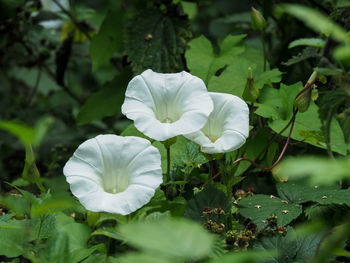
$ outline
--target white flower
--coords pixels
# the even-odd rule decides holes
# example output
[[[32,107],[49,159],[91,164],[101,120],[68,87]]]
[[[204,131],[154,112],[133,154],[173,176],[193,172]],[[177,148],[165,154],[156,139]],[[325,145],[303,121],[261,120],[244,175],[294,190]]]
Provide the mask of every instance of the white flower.
[[[192,133],[201,129],[205,124],[209,115],[213,109],[213,103],[202,80],[184,71],[177,73],[170,73],[166,74],[153,72],[152,70],[146,70],[140,75],[133,78],[128,85],[125,96],[125,100],[122,106],[122,113],[132,120],[134,120],[134,124],[136,128],[150,138],[160,141],[164,141],[178,135],[182,135]]]
[[[197,143],[201,146],[201,151],[209,154],[229,152],[239,148],[244,144],[249,134],[249,110],[247,105],[243,100],[236,96],[230,94],[209,92],[210,95],[214,103],[214,110],[210,115],[208,121],[204,127],[200,131],[184,136]]]
[[[83,142],[74,153],[64,167],[63,172],[72,192],[86,209],[97,212],[102,211],[124,215],[130,214],[150,201],[155,192],[155,190],[162,182],[161,157],[159,152],[148,140],[137,137],[125,137],[113,135],[101,135]]]

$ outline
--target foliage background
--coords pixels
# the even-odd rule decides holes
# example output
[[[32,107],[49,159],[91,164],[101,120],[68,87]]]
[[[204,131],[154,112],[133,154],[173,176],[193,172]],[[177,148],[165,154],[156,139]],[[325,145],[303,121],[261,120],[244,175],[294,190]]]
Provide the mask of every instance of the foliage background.
[[[350,64],[350,2],[345,0],[245,1],[206,0],[98,1],[0,0],[0,260],[7,262],[88,262],[105,260],[112,262],[182,262],[191,260],[197,262],[254,261],[277,262],[349,262],[349,206],[350,96],[349,68]],[[226,154],[224,159],[214,161],[214,169],[222,175],[195,195],[208,180],[209,165],[196,146],[180,136],[173,147],[171,183],[158,191],[150,204],[127,217],[87,212],[70,194],[61,169],[77,147],[88,138],[107,133],[142,136],[120,112],[127,84],[132,77],[149,68],[159,72],[176,72],[185,70],[203,79],[210,91],[230,93],[242,97],[246,85],[249,66],[260,94],[256,102],[250,104],[252,128],[248,142],[241,150]],[[284,161],[271,172],[259,169],[247,162],[233,165],[233,161],[244,155],[264,167],[272,166],[284,147],[289,128],[279,134],[293,117],[294,99],[303,88],[313,71],[319,72],[318,80],[309,95],[304,95],[306,111],[297,113],[289,147],[283,157]],[[206,206],[224,208],[225,216],[213,221],[225,224],[225,230],[219,233],[208,226],[208,220],[201,214]],[[262,32],[251,28],[251,6],[257,8],[266,19],[267,25]],[[266,230],[265,220],[273,214],[277,216],[277,225],[284,228]],[[260,231],[251,234],[246,232],[249,221],[255,223]],[[164,173],[166,165],[165,148],[158,142],[153,143],[161,150]],[[184,217],[203,223],[212,235]],[[290,183],[279,182],[287,176],[293,179]],[[285,238],[279,232],[287,230]],[[150,236],[155,240],[149,244]]]

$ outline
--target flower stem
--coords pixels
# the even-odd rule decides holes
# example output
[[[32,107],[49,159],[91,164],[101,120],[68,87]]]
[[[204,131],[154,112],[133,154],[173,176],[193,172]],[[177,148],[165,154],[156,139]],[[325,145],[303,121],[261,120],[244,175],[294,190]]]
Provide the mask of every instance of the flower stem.
[[[168,146],[166,147],[167,155],[167,170],[165,183],[169,181],[170,177],[170,167],[171,155],[170,146]]]

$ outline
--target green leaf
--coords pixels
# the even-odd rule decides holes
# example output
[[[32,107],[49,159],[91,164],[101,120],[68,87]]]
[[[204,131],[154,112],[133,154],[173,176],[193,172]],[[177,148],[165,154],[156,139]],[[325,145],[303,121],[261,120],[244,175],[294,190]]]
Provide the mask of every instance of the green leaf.
[[[121,74],[116,76],[113,80],[105,84],[102,89],[98,91],[90,96],[82,107],[77,117],[77,121],[78,125],[86,124],[94,120],[99,120],[107,116],[117,115],[120,114],[122,104],[124,100],[124,95],[128,82],[131,77],[131,72],[127,67]]]
[[[304,6],[293,4],[283,4],[281,6],[285,12],[299,19],[305,23],[309,27],[313,30],[322,34],[325,34],[326,36],[330,36],[334,39],[341,42],[350,42],[350,38],[345,30],[341,27],[333,22],[328,18],[314,9]]]
[[[148,8],[143,10],[131,18],[130,18],[125,29],[124,40],[125,53],[128,55],[128,60],[131,62],[132,68],[135,74],[139,74],[145,70],[150,68],[157,72],[176,72],[181,71],[184,67],[181,57],[185,50],[187,39],[191,36],[191,32],[189,29],[189,24],[187,20],[171,14],[165,14],[156,8]]]
[[[319,67],[315,67],[313,70],[320,74],[327,76],[333,76],[340,75],[342,74],[342,70],[337,68],[327,68]]]
[[[90,233],[90,229],[87,225],[75,222],[74,219],[62,213],[58,213],[56,216],[57,222],[57,231],[62,234],[66,234],[68,236],[69,246],[69,251],[73,253],[77,249],[86,248],[86,243],[88,239]]]
[[[257,86],[260,89],[266,84],[272,83],[280,81],[281,77],[281,73],[277,69],[269,70],[264,73],[263,66],[263,55],[261,51],[252,48],[246,47],[245,52],[234,57],[231,62],[226,69],[222,72],[220,76],[213,76],[210,80],[208,84],[208,90],[214,92],[219,92],[232,94],[237,96],[242,97],[243,92],[247,81],[249,66],[252,70],[253,76]]]
[[[131,124],[119,135],[124,136],[134,136],[143,138],[147,139],[151,141],[153,141],[152,139],[146,136],[135,127],[134,124]]]
[[[205,36],[201,36],[197,38],[191,40],[188,44],[189,47],[186,51],[185,56],[188,68],[190,69],[191,74],[195,75],[203,80],[207,85],[213,75],[220,69],[234,61],[235,56],[242,53],[244,50],[242,39],[246,36],[244,35],[238,35],[234,36],[228,35],[219,46],[220,50],[220,54],[215,54],[214,50],[211,43]]]
[[[116,228],[110,227],[104,227],[106,228],[101,228],[96,230],[90,234],[90,239],[93,236],[100,235],[108,237],[114,239],[119,240],[123,240],[123,237],[117,232]]]
[[[224,210],[226,215],[230,213],[232,205],[231,200],[227,197],[225,193],[217,189],[211,184],[210,184],[193,197],[188,203],[185,212],[186,217],[199,222],[204,222],[209,218],[203,217],[204,208],[209,207],[213,210],[216,208],[220,207]],[[220,222],[224,221],[224,217],[221,215],[213,215],[213,220],[220,221]]]
[[[346,44],[348,45],[343,45],[336,48],[335,49],[333,55],[336,60],[343,61],[349,61],[350,59],[350,44]]]
[[[290,120],[293,114],[293,105],[294,99],[298,93],[303,87],[301,83],[300,82],[289,86],[281,84],[280,89],[278,90],[268,86],[262,89],[259,99],[260,103],[258,104],[258,108],[254,113],[266,118],[271,118],[268,123],[271,129],[278,133],[283,129]],[[326,149],[327,147],[324,141],[315,140],[315,136],[309,136],[311,132],[317,135],[317,132],[321,132],[321,122],[318,116],[318,107],[315,103],[311,101],[308,110],[305,112],[297,114],[291,138],[297,140],[306,142],[320,148]],[[341,154],[345,155],[347,151],[347,146],[345,143],[343,134],[341,128],[336,120],[333,120],[331,124],[331,142],[332,150]],[[287,137],[289,132],[289,128],[282,133],[282,135]],[[309,135],[306,138],[305,135]]]
[[[125,12],[123,12],[118,4],[111,4],[115,5],[108,11],[100,28],[98,33],[92,38],[90,46],[90,53],[92,61],[92,71],[94,72],[102,66],[108,63],[110,59],[116,51],[121,51],[122,46],[123,32],[122,33],[124,16]]]
[[[29,214],[30,208],[30,202],[22,196],[21,195],[17,195],[9,194],[11,195],[4,196],[0,196],[0,202],[2,206],[6,208],[11,212],[15,214],[17,218],[22,218],[26,215],[24,214]]]
[[[296,234],[294,230],[290,226],[287,229],[287,234],[285,237],[277,236],[265,236],[261,238],[253,244],[253,249],[257,251],[265,251],[267,254],[270,253],[270,257],[262,262],[271,263],[276,263],[280,262],[287,263],[302,262],[306,262],[314,256],[316,252],[318,245],[322,238],[322,234],[314,234],[306,236],[301,236]],[[277,254],[273,252],[277,251]]]
[[[287,61],[286,62],[282,62],[282,65],[289,66],[293,65],[302,61],[306,60],[310,58],[317,57],[317,51],[315,47],[309,47],[311,46],[304,48],[301,52],[291,58]]]
[[[56,262],[61,263],[71,262],[71,254],[69,250],[69,241],[68,234],[64,232],[63,233],[57,232],[54,236],[50,237],[47,241],[47,245],[44,251],[44,256],[47,262],[48,261],[52,261]]]
[[[257,134],[256,134],[249,136],[247,141],[245,145],[246,149],[244,154],[246,158],[248,158],[252,160],[255,160],[258,156],[261,151],[266,147],[270,135],[268,131],[265,129],[260,129]],[[243,161],[238,164],[239,165],[237,169],[234,174],[235,177],[242,175],[251,165],[251,163],[244,161]],[[234,152],[230,154],[230,162],[231,164],[235,160],[236,152]],[[227,155],[226,159],[228,159],[228,155]]]
[[[31,220],[8,220],[6,221],[0,221],[0,255],[3,255],[7,257],[16,257],[24,253],[25,249],[25,244],[30,241],[34,240],[35,236],[34,234],[33,223]]]
[[[187,15],[190,20],[194,19],[198,12],[198,8],[197,3],[185,1],[181,1],[181,5],[183,9],[183,12]]]
[[[123,263],[141,263],[139,262],[146,263],[172,263],[177,262],[181,263],[179,261],[175,261],[161,255],[157,254],[147,253],[148,252],[140,253],[134,252],[130,252],[118,257],[118,262]]]
[[[239,201],[240,212],[243,216],[251,219],[259,228],[263,228],[265,225],[265,220],[272,214],[276,214],[278,224],[284,226],[288,224],[302,213],[302,208],[300,205],[291,203],[285,202],[279,198],[272,196],[258,194],[252,196],[246,197]]]
[[[198,224],[192,221],[181,218],[171,219],[152,221],[146,223],[142,222],[138,222],[122,225],[118,228],[129,244],[143,251],[154,253],[171,258],[181,260],[197,260],[206,257],[211,250],[214,240],[213,236],[207,232]]]
[[[323,39],[317,38],[302,38],[292,41],[288,46],[288,48],[292,48],[298,46],[312,46],[320,48],[325,46],[325,42]]]
[[[301,157],[289,157],[284,160],[277,166],[273,170],[273,174],[279,178],[287,179],[289,177],[297,179],[308,179],[311,185],[328,185],[339,181],[345,178],[350,178],[350,158],[338,158],[334,160],[327,158],[323,157],[309,156],[305,156]]]
[[[317,186],[317,185],[313,187],[309,185],[305,185],[300,182],[287,182],[285,183],[279,183],[276,185],[279,195],[289,201],[295,203],[314,202],[318,203],[322,205],[329,205],[333,204],[344,205],[344,204],[350,206],[350,191],[343,189],[344,190],[339,189],[339,186]]]
[[[34,141],[35,137],[35,130],[30,127],[24,124],[18,122],[12,121],[0,121],[0,129],[10,132],[10,133],[18,138],[24,145],[28,145],[32,143]]]
[[[238,263],[259,263],[263,262],[261,260],[268,257],[269,254],[265,252],[259,252],[248,250],[250,251],[240,252],[232,252],[228,253],[221,257],[219,257],[215,259],[210,260],[209,263],[233,263],[231,262]]]

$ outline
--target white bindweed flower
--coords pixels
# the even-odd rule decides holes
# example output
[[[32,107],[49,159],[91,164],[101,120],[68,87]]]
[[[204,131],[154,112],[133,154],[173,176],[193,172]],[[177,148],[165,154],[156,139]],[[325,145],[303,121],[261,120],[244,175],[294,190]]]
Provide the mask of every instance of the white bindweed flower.
[[[162,182],[161,157],[159,152],[148,140],[137,137],[125,137],[113,135],[100,135],[82,143],[74,153],[64,167],[63,172],[72,192],[86,209],[95,212],[102,212],[102,211],[124,215],[130,214],[150,201],[155,192],[155,190]]]
[[[236,96],[230,94],[209,92],[210,95],[214,103],[214,110],[210,115],[208,121],[204,127],[200,131],[190,134],[184,136],[199,144],[202,152],[211,154],[228,152],[240,148],[245,142],[249,134],[249,110],[247,105],[243,100]]]
[[[209,115],[213,109],[213,103],[202,80],[184,71],[177,73],[168,73],[166,74],[153,72],[152,70],[145,70],[142,74],[135,77],[129,82],[125,96],[125,100],[122,106],[122,113],[132,120],[134,120],[134,124],[136,128],[150,138],[160,141],[164,141],[179,135],[189,134],[199,130],[203,127],[207,121]]]

